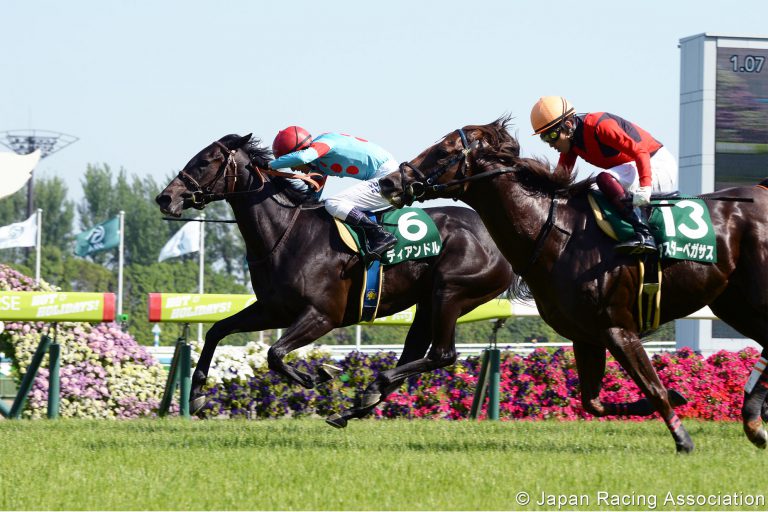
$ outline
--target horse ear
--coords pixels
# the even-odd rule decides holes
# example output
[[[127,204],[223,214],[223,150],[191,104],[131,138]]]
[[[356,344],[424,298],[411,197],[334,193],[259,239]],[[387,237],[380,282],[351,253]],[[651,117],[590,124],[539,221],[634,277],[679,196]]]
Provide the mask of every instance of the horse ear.
[[[236,147],[237,148],[239,148],[243,146],[249,142],[252,136],[252,133],[250,133],[246,135],[237,140]]]

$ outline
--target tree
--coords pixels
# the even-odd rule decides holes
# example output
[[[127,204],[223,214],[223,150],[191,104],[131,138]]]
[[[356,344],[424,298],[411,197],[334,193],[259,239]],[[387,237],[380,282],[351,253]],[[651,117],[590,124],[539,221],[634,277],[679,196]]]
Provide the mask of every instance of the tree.
[[[41,244],[45,247],[57,247],[63,252],[72,252],[73,236],[72,232],[74,216],[74,202],[67,199],[68,189],[61,178],[57,176],[52,178],[40,180],[35,187],[35,206],[43,210],[43,228]]]
[[[141,178],[133,177],[130,183],[128,175],[123,168],[116,175],[109,166],[105,164],[101,166],[89,165],[82,180],[83,198],[77,208],[80,216],[80,226],[83,231],[118,215],[121,210],[125,212],[124,255],[126,266],[136,263],[146,265],[156,262],[160,249],[170,236],[171,228],[162,218],[153,198],[159,193],[159,187],[151,177]],[[87,257],[93,261],[114,268],[117,263],[118,255],[116,251],[105,251]]]
[[[246,250],[242,237],[236,224],[228,223],[211,223],[205,225],[206,253],[206,259],[214,262],[215,266],[227,274],[237,277],[242,284],[247,285],[250,278],[245,258]],[[225,202],[219,201],[208,205],[206,209],[206,219],[217,220],[228,220],[232,218],[232,211]]]
[[[61,178],[55,176],[51,178],[43,178],[35,181],[35,207],[43,210],[42,250],[44,258],[47,248],[55,247],[64,252],[71,251],[72,235],[72,227],[74,215],[74,203],[67,199],[68,189]],[[27,188],[23,188],[12,195],[0,200],[0,227],[25,220],[27,210]],[[10,263],[23,263],[27,267],[34,268],[34,252],[23,249],[3,249],[3,261]]]

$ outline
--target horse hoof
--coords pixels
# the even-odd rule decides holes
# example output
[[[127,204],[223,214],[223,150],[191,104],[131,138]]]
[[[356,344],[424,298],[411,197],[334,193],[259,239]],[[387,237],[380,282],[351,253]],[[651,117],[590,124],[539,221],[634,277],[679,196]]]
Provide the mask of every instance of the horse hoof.
[[[190,414],[196,415],[202,410],[207,403],[207,397],[204,395],[199,395],[190,400]]]
[[[202,386],[206,383],[207,379],[207,375],[200,370],[195,370],[193,374],[192,383],[193,387]]]
[[[676,450],[678,454],[686,454],[690,453],[694,451],[694,444],[690,439],[685,442],[680,443],[676,443]]]
[[[758,432],[754,436],[750,437],[750,441],[757,447],[761,449],[765,449],[768,445],[768,434],[764,428],[760,428]]]
[[[673,433],[674,438],[676,443],[676,450],[678,454],[685,454],[693,452],[694,448],[694,443],[687,431],[681,424]]]
[[[381,393],[367,393],[362,396],[361,402],[361,407],[364,408],[372,407],[378,404],[381,400]]]
[[[684,396],[677,391],[669,388],[668,393],[668,398],[670,405],[674,408],[680,407],[685,405],[689,402]]]
[[[335,413],[325,419],[326,423],[334,427],[339,429],[347,427],[348,421],[337,413]]]
[[[316,381],[316,384],[327,382],[334,379],[342,373],[343,369],[333,365],[323,363],[320,367],[318,371],[318,377]]]
[[[743,425],[745,434],[750,441],[758,448],[765,449],[768,444],[768,434],[762,424],[761,418],[759,417],[752,420],[745,420]]]

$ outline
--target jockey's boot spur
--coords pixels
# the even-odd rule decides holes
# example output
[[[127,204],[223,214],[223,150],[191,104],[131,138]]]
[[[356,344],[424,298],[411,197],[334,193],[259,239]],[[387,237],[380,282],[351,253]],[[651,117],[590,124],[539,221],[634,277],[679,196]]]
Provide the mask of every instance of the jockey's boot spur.
[[[657,252],[657,246],[651,232],[644,214],[640,208],[627,207],[621,210],[622,217],[631,224],[635,232],[635,238],[619,243],[615,246],[615,250],[621,254],[638,255],[648,254]]]

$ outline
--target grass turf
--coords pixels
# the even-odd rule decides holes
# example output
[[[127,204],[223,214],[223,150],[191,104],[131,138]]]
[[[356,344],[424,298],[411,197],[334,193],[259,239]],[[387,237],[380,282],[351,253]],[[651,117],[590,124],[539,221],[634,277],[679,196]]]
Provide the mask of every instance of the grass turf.
[[[571,510],[700,510],[765,510],[768,477],[762,467],[766,454],[746,441],[739,423],[684,422],[697,445],[693,455],[676,456],[673,441],[661,422],[457,422],[426,420],[354,421],[344,430],[333,429],[318,419],[259,421],[191,421],[170,419],[125,421],[71,420],[41,421],[0,421],[0,509],[97,510],[269,510],[465,510],[556,509],[558,501],[571,500],[562,507]],[[521,493],[527,493],[531,501],[525,506]],[[705,505],[687,501],[709,499]],[[763,499],[752,506],[748,501]]]

